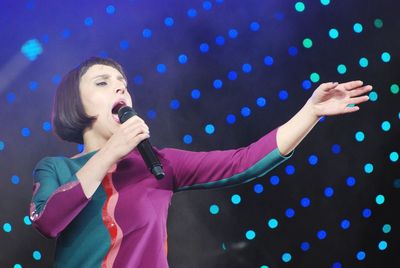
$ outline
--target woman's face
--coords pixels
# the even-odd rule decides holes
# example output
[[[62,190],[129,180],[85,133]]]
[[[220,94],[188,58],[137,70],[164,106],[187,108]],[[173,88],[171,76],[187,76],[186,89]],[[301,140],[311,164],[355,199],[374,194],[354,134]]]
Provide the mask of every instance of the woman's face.
[[[89,130],[92,131],[101,138],[108,139],[118,129],[119,121],[117,113],[120,106],[128,106],[132,107],[132,100],[127,88],[127,82],[119,71],[111,66],[97,64],[90,67],[85,74],[81,77],[80,84],[80,94],[84,109],[88,116],[96,116],[97,118],[93,123]]]

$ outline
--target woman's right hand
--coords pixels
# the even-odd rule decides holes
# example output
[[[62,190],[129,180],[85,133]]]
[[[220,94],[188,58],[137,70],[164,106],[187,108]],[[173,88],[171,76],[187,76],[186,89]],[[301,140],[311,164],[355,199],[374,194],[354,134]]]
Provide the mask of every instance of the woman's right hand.
[[[150,137],[149,129],[144,120],[137,116],[133,116],[127,120],[127,121],[120,125],[118,129],[111,137],[107,142],[105,146],[108,152],[112,155],[115,162],[116,162],[132,151],[142,141]]]

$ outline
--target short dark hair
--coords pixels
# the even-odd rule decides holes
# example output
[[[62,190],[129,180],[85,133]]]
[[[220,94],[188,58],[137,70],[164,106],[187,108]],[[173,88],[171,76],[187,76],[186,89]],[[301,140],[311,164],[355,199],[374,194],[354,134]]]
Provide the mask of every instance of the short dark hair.
[[[108,58],[91,57],[80,64],[65,75],[63,77],[57,88],[53,106],[52,119],[53,127],[56,134],[58,136],[65,141],[83,144],[83,133],[84,129],[92,124],[96,117],[89,117],[84,110],[83,104],[80,95],[80,91],[79,89],[81,77],[85,74],[90,67],[97,64],[110,66],[118,70],[127,82],[126,76],[120,64],[113,60]]]

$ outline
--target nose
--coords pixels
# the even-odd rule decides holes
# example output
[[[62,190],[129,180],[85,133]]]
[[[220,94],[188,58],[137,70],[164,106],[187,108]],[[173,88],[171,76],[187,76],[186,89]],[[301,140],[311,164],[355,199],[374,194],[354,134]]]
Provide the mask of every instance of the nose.
[[[125,88],[117,88],[116,91],[117,95],[118,93],[122,94],[125,94],[126,90]]]

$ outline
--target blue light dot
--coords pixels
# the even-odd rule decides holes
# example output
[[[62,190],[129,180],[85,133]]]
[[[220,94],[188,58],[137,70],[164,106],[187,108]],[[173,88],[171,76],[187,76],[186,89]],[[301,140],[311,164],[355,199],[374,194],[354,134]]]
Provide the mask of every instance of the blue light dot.
[[[140,75],[136,75],[134,78],[134,82],[136,85],[140,85],[143,84],[144,80],[142,76]]]
[[[335,39],[337,39],[339,37],[339,33],[338,30],[333,28],[334,29],[330,29],[329,32],[329,34],[330,38]]]
[[[288,263],[286,262],[290,262],[292,258],[291,254],[289,253],[284,253],[282,256],[282,261]]]
[[[341,223],[341,228],[344,229],[348,229],[350,226],[350,221],[346,219],[344,219]]]
[[[324,122],[326,120],[326,116],[322,116],[319,120],[319,122]]]
[[[288,92],[285,90],[280,90],[279,93],[279,99],[283,101],[288,99]]]
[[[372,173],[374,168],[373,164],[369,163],[367,163],[364,167],[364,169],[365,173],[369,173],[368,174]]]
[[[385,241],[380,241],[378,245],[379,250],[385,250],[387,247],[387,242]]]
[[[210,124],[207,124],[205,127],[205,131],[206,133],[211,135],[212,134],[215,132],[215,128],[214,125]]]
[[[93,25],[93,18],[89,17],[87,17],[86,19],[85,17],[84,23],[87,27],[88,25],[88,27]]]
[[[116,10],[114,6],[112,5],[108,5],[106,8],[106,13],[112,15],[110,14],[114,14]]]
[[[277,228],[278,224],[279,224],[277,220],[273,218],[268,221],[268,226],[272,229],[273,229]]]
[[[84,148],[84,145],[82,144],[78,144],[77,146],[77,150],[79,153],[83,152]]]
[[[362,216],[365,218],[369,218],[371,216],[372,212],[370,209],[367,208],[362,211]]]
[[[353,28],[354,32],[359,33],[361,33],[363,29],[363,28],[362,24],[358,23],[355,23],[353,26]]]
[[[300,202],[302,207],[309,207],[311,202],[310,203],[310,199],[306,197],[304,198],[302,198]]]
[[[267,102],[265,98],[264,97],[261,97],[257,98],[256,102],[257,106],[261,107],[265,107],[267,104]]]
[[[227,123],[230,124],[234,124],[236,121],[236,116],[232,114],[228,114],[226,118]]]
[[[203,53],[207,53],[210,47],[209,47],[207,43],[201,43],[200,46],[200,51]]]
[[[391,57],[391,55],[387,52],[383,52],[385,53],[382,53],[381,57],[382,61],[386,63],[390,61]]]
[[[335,262],[334,264],[333,262],[332,268],[342,268],[342,264],[339,262]]]
[[[142,36],[147,39],[151,38],[152,34],[152,31],[150,30],[151,29],[145,28],[142,33]]]
[[[4,232],[8,233],[12,231],[12,227],[10,223],[5,223],[3,226],[3,228]]]
[[[17,184],[19,184],[20,180],[19,176],[15,175],[14,174],[11,178],[11,182],[16,185]]]
[[[231,201],[232,203],[236,205],[240,203],[241,202],[241,198],[240,195],[236,194],[234,194],[233,196],[232,194]]]
[[[296,56],[298,54],[298,50],[297,47],[291,46],[290,48],[289,46],[288,52],[290,56]]]
[[[29,89],[32,91],[36,91],[38,88],[38,82],[34,81],[30,81],[29,84]]]
[[[277,12],[274,14],[274,18],[279,21],[283,21],[285,18],[285,14],[282,12]]]
[[[253,188],[255,193],[259,194],[263,192],[264,190],[264,188],[262,184],[255,184]]]
[[[7,97],[7,102],[9,103],[13,103],[16,99],[16,94],[14,92],[10,92],[8,93],[6,99]]]
[[[180,104],[179,100],[173,99],[175,100],[171,100],[170,104],[170,108],[174,110],[175,110],[179,109],[180,105]]]
[[[36,260],[40,260],[41,258],[41,253],[38,251],[34,251],[33,254],[33,258]]]
[[[389,157],[392,162],[397,162],[399,159],[399,154],[396,152],[391,152]]]
[[[361,261],[365,259],[366,255],[364,251],[359,251],[356,255],[357,260],[360,260]]]
[[[170,27],[174,25],[174,19],[171,17],[167,17],[166,19],[165,17],[164,24],[168,27]]]
[[[228,32],[228,36],[232,39],[233,39],[237,38],[238,34],[238,31],[235,29],[230,29]]]
[[[337,154],[339,154],[341,152],[341,148],[340,145],[336,144],[334,144],[331,149],[332,151],[332,153]]]
[[[197,10],[193,8],[189,8],[191,9],[188,9],[187,14],[188,17],[193,18],[197,16]]]
[[[307,80],[305,80],[302,82],[302,86],[304,90],[309,90],[312,86],[312,85],[311,81]]]
[[[270,183],[275,186],[278,185],[280,180],[278,176],[274,175],[275,176],[271,176],[270,179]]]
[[[274,61],[273,57],[269,56],[265,56],[267,57],[264,57],[264,64],[268,66],[272,66],[274,62]]]
[[[234,81],[232,80],[236,80],[238,76],[236,72],[234,71],[229,71],[228,75],[228,79]]]
[[[243,117],[247,117],[251,115],[251,109],[248,107],[242,107],[241,110],[241,114]]]
[[[47,132],[49,132],[51,130],[51,126],[50,122],[47,121],[43,123],[42,126],[43,130]]]
[[[24,137],[26,137],[30,136],[31,133],[29,128],[23,128],[21,131],[21,135]]]
[[[167,69],[166,65],[164,64],[158,64],[157,67],[157,72],[161,73],[165,73]]]
[[[326,187],[328,188],[325,188],[324,193],[326,197],[332,197],[334,193],[334,189],[330,187]]]
[[[223,46],[225,43],[225,38],[222,36],[217,36],[215,40],[216,44],[220,46]]]
[[[5,143],[4,142],[0,140],[0,151],[3,151],[5,147]]]
[[[252,70],[252,66],[250,64],[246,63],[244,65],[243,63],[242,70],[244,73],[250,73]]]
[[[245,235],[248,240],[253,240],[255,238],[256,234],[253,230],[247,230]]]
[[[129,47],[129,41],[125,40],[121,40],[120,43],[120,48],[124,50],[128,49]]]
[[[288,165],[287,167],[286,165],[285,172],[289,175],[293,175],[295,172],[295,167],[292,165]]]
[[[199,89],[193,89],[191,93],[191,97],[194,99],[199,99],[201,97],[201,93]]]
[[[147,115],[149,119],[155,119],[157,115],[156,111],[154,110],[148,110]]]
[[[377,195],[375,199],[375,200],[378,205],[382,205],[385,201],[385,197],[384,196],[380,194],[381,195]]]
[[[186,134],[185,136],[184,134],[183,141],[185,144],[191,144],[192,142],[192,136],[188,134]]]
[[[365,136],[363,132],[362,131],[358,131],[357,133],[356,131],[355,138],[358,142],[362,142],[365,138]]]
[[[295,213],[294,209],[290,208],[288,208],[285,212],[286,217],[290,218],[294,217]]]
[[[368,59],[364,57],[362,58],[360,58],[359,63],[359,64],[362,68],[366,68],[368,65]]]
[[[63,38],[66,39],[70,37],[71,33],[72,32],[68,29],[64,29],[61,35],[62,35]]]
[[[353,177],[351,176],[346,179],[346,184],[350,187],[354,186],[356,182],[356,179]]]
[[[215,81],[214,79],[213,85],[215,89],[221,89],[223,85],[223,84],[222,80],[218,79],[216,79]]]
[[[368,96],[369,96],[369,100],[373,102],[377,101],[378,97],[378,96],[377,92],[373,91],[371,91]]]
[[[385,224],[384,226],[383,224],[382,230],[385,234],[389,233],[391,230],[391,225],[389,224]]]
[[[179,63],[183,64],[187,63],[188,58],[187,55],[183,54],[182,54],[178,56],[178,59]]]
[[[318,162],[318,157],[315,155],[310,155],[308,159],[309,164],[312,165],[316,165]]]
[[[31,222],[29,216],[25,216],[23,220],[24,220],[24,224],[29,226],[30,224],[31,226]]]
[[[215,204],[211,204],[213,205],[210,205],[209,210],[211,214],[215,215],[219,213],[219,206]]]
[[[204,1],[202,5],[204,10],[211,10],[212,6],[212,3],[209,1]]]
[[[300,248],[304,251],[308,251],[310,248],[310,244],[307,242],[302,242],[300,247],[302,247]]]
[[[318,239],[322,240],[326,238],[327,234],[326,231],[322,230],[321,230],[319,231],[318,231],[317,235]]]
[[[382,122],[381,126],[382,130],[386,132],[390,130],[391,126],[390,122],[386,121],[385,121],[383,122]]]
[[[53,84],[58,85],[61,81],[62,77],[61,79],[61,75],[57,74],[53,76],[52,81]]]
[[[104,51],[99,52],[99,57],[104,58],[108,58],[109,57],[107,52],[103,50]]]
[[[260,24],[257,22],[252,22],[250,25],[250,29],[253,31],[258,31],[260,28]]]

